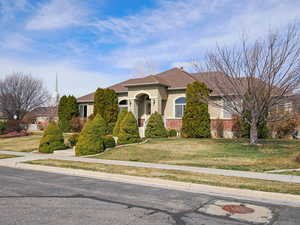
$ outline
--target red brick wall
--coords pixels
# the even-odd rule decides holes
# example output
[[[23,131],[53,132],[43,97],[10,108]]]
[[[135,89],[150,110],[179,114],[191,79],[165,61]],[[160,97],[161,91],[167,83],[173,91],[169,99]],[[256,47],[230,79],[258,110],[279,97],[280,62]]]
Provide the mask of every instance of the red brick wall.
[[[222,125],[224,130],[227,131],[232,131],[233,126],[234,124],[234,120],[230,119],[221,119],[223,120],[212,119],[211,122],[211,130],[216,130],[218,126],[218,121],[221,121],[223,125]],[[169,129],[175,129],[179,131],[181,129],[182,125],[182,119],[167,119],[166,122],[166,128]]]
[[[221,122],[224,130],[227,131],[232,131],[232,129],[234,125],[234,120],[230,119],[212,119],[211,122],[211,130],[215,130],[217,129],[219,125],[220,124],[217,124]]]
[[[177,131],[181,131],[180,130],[182,126],[182,119],[167,119],[166,122],[166,128],[169,129],[176,129]]]

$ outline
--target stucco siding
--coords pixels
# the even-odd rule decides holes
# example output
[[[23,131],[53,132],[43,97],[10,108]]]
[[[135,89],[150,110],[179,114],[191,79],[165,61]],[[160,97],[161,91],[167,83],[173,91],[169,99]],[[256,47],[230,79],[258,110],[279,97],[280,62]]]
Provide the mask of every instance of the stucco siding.
[[[164,110],[164,114],[166,119],[175,119],[175,101],[176,99],[181,97],[185,97],[185,90],[180,90],[176,91],[169,91],[168,96],[166,103],[165,109]]]

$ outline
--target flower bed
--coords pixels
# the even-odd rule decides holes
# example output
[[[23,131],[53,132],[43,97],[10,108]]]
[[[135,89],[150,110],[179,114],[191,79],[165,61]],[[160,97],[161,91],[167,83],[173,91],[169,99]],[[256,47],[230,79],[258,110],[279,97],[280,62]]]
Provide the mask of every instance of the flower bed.
[[[0,138],[6,138],[19,137],[28,136],[28,133],[25,131],[23,130],[19,132],[15,131],[11,132],[1,135],[0,134]]]

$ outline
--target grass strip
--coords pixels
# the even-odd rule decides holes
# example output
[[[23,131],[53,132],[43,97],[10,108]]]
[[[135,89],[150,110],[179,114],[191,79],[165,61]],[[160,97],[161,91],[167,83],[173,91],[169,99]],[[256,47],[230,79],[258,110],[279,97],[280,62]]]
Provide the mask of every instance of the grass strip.
[[[20,157],[20,156],[8,154],[0,154],[0,159],[12,158],[16,157]]]
[[[49,159],[44,159],[40,160],[27,161],[28,164],[41,165],[57,167],[79,169],[109,173],[137,176],[177,181],[218,186],[235,188],[246,189],[270,192],[284,193],[295,194],[300,195],[300,184],[256,179],[237,177],[228,176],[216,175],[201,173],[197,173],[182,171],[159,169],[137,167],[125,166],[120,166],[97,163],[91,163],[72,161]]]

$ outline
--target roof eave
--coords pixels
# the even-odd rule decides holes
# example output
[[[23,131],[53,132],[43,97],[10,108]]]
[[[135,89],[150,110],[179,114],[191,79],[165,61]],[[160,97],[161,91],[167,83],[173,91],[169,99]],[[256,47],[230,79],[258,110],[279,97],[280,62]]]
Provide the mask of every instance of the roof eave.
[[[159,85],[168,87],[170,86],[165,84],[159,83],[140,83],[136,84],[126,84],[122,86],[127,87],[142,86],[146,86],[155,85]]]

